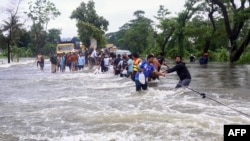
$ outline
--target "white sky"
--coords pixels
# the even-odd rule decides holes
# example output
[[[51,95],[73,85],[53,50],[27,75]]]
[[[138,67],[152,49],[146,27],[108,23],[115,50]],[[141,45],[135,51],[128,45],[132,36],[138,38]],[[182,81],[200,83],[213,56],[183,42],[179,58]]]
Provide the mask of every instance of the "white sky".
[[[109,21],[108,32],[113,32],[118,31],[121,26],[133,19],[135,19],[133,13],[138,10],[143,10],[145,13],[145,17],[152,19],[150,20],[155,20],[154,16],[156,15],[160,5],[163,5],[174,15],[184,9],[185,0],[94,0],[95,4],[95,9],[98,15],[103,17]],[[77,36],[76,21],[69,18],[73,10],[75,10],[80,4],[83,1],[87,4],[88,0],[68,0],[69,1],[61,0],[49,0],[56,5],[57,9],[61,12],[61,15],[54,20],[49,21],[48,29],[55,28],[62,29],[62,37],[68,37]],[[4,19],[6,19],[6,14],[3,9],[10,6],[10,0],[0,0],[0,25],[2,25]],[[22,6],[20,10],[24,11],[28,11],[28,0],[22,0]],[[21,19],[24,21],[26,18]]]

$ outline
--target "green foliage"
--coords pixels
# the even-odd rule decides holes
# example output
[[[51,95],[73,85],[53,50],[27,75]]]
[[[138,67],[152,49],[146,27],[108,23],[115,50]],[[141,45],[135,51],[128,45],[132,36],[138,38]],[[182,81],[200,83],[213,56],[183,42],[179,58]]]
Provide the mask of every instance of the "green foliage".
[[[190,54],[194,54],[198,58],[207,50],[204,46],[209,47],[209,61],[228,61],[233,62],[240,57],[237,63],[249,63],[250,54],[243,43],[249,43],[249,26],[248,22],[250,17],[250,8],[245,5],[249,1],[242,1],[242,4],[246,6],[241,8],[238,7],[232,8],[234,0],[230,6],[227,1],[218,0],[214,1],[188,0],[184,6],[184,10],[173,17],[167,17],[171,13],[161,5],[155,17],[158,21],[158,25],[153,24],[151,19],[144,17],[145,12],[141,10],[134,11],[135,19],[129,21],[122,26],[118,32],[107,34],[106,37],[109,43],[112,43],[121,49],[127,49],[132,52],[136,52],[143,56],[145,56],[150,53],[157,55],[162,52],[169,57],[174,57],[181,54],[185,57],[189,57]],[[33,23],[29,31],[22,29],[22,24],[20,24],[19,18],[15,15],[6,20],[3,19],[4,24],[0,26],[0,47],[4,52],[1,56],[7,55],[7,45],[10,44],[11,50],[14,57],[19,56],[24,57],[28,55],[36,55],[39,51],[47,55],[51,52],[55,52],[55,42],[61,34],[61,30],[57,29],[46,30],[48,22],[61,14],[56,8],[55,5],[48,0],[36,0],[29,3],[29,11],[26,13]],[[95,10],[95,2],[91,0],[87,3],[82,2],[71,14],[71,19],[76,19],[80,41],[82,41],[87,48],[90,44],[90,38],[97,38],[98,48],[104,47],[106,43],[104,33],[107,29],[109,22],[101,16],[99,16]],[[232,43],[234,44],[232,56],[233,60],[229,60],[229,52],[227,48],[228,42],[228,37],[231,37]],[[206,16],[214,9],[214,16],[214,27]],[[225,20],[222,12],[227,12],[228,20]],[[223,5],[227,11],[220,11]],[[226,30],[231,27],[231,33]],[[11,35],[7,34],[12,28]],[[222,5],[218,5],[217,2],[221,2]],[[243,53],[241,56],[241,50]]]
[[[32,56],[32,52],[31,49],[26,48],[22,47],[15,46],[11,46],[11,51],[10,49],[11,53],[11,57],[10,57],[12,61],[16,61],[18,62],[20,57],[27,57]],[[8,52],[8,50],[6,49],[4,49],[2,54],[0,55],[3,56],[7,56]]]
[[[229,54],[228,50],[223,47],[222,47],[218,49],[217,49],[214,51],[209,51],[209,61],[216,62],[225,62],[229,60]],[[200,54],[202,55],[202,51]]]
[[[148,41],[149,45],[144,51],[143,49],[143,52],[139,55],[142,56],[146,56],[151,53],[155,54],[153,55],[159,56],[159,55],[161,52],[160,48],[155,46],[154,44],[156,43],[153,41],[149,42],[151,41]]]
[[[17,46],[20,47],[27,47],[28,45],[32,40],[30,36],[29,32],[28,32],[25,30],[23,30],[21,36],[20,34],[20,38],[18,42],[17,41]]]
[[[57,8],[56,7],[54,3],[53,3],[49,0],[36,0],[35,2],[31,1],[28,3],[29,7],[29,12],[25,12],[30,19],[32,20],[34,25],[37,24],[41,25],[45,30],[47,29],[47,25],[49,21],[57,17],[61,14]],[[37,28],[38,31],[42,29],[38,28]]]
[[[232,44],[232,47],[230,51],[230,63],[232,63],[238,61],[243,53],[246,46],[246,42],[248,44],[250,40],[249,21],[250,16],[249,11],[249,1],[243,0],[241,0],[241,6],[237,6],[237,5],[239,1],[230,1],[230,5],[228,1],[218,0],[213,0],[212,2],[217,6],[216,10],[220,10],[221,12],[222,13],[218,13],[224,18],[222,18],[224,22],[223,23],[225,27],[225,31],[227,34],[228,39],[229,39]],[[247,30],[247,36],[245,37],[242,36],[245,31],[243,30]]]
[[[31,1],[28,3],[29,7],[29,11],[27,12],[25,12],[30,19],[32,20],[33,24],[31,27],[30,31],[30,35],[31,41],[29,45],[28,45],[31,49],[34,54],[36,54],[39,52],[43,51],[45,49],[43,49],[47,42],[47,31],[46,33],[48,22],[53,19],[54,19],[60,15],[61,14],[56,7],[55,4],[48,0],[36,0],[35,2]]]
[[[157,27],[161,30],[162,30],[162,32],[156,33],[155,34],[156,41],[159,46],[161,53],[165,54],[166,52],[166,48],[168,44],[169,46],[169,44],[173,38],[172,39],[175,29],[176,31],[176,19],[174,18],[166,18],[167,15],[160,15],[163,17],[159,17],[156,19],[159,19],[160,23]],[[158,11],[158,15],[159,13],[163,13],[162,14],[166,12],[166,14],[168,14],[167,9],[163,10],[165,9],[160,9],[160,11]],[[163,8],[162,6],[161,8]]]
[[[153,34],[152,21],[149,19],[143,16],[144,15],[144,11],[138,10],[134,12],[134,15],[136,18],[132,20],[128,23],[124,24],[120,29],[120,31],[115,34],[112,35],[113,37],[117,39],[117,44],[115,45],[122,49],[126,49],[132,51],[130,52],[135,52],[139,54],[144,54],[142,53],[148,54],[150,49],[148,49],[155,46]]]
[[[241,31],[237,29],[231,30],[236,33],[232,35],[228,35],[226,30],[227,26],[224,22],[228,22],[223,19],[222,11],[217,12],[219,8],[217,4],[210,1],[194,0],[190,0],[185,3],[185,9],[181,12],[175,17],[168,18],[167,15],[169,14],[168,10],[161,6],[160,7],[155,18],[159,20],[159,25],[155,25],[153,29],[157,28],[157,32],[154,33],[153,38],[150,32],[145,41],[139,39],[146,34],[140,34],[142,33],[139,28],[136,28],[135,23],[138,23],[138,19],[143,17],[144,12],[139,10],[135,12],[137,19],[133,20],[129,23],[124,24],[117,33],[112,33],[112,42],[119,46],[123,48],[128,48],[131,50],[145,55],[151,52],[156,54],[160,51],[165,53],[167,56],[174,57],[177,55],[181,55],[184,57],[189,57],[190,54],[194,54],[197,58],[201,57],[204,51],[209,51],[209,61],[218,61],[220,62],[229,61],[228,41],[228,37],[236,37],[236,46],[241,45],[244,40],[247,44],[249,42],[244,39],[248,39],[249,32],[249,28],[248,24],[244,24]],[[226,9],[229,9],[228,13],[230,21],[232,22],[231,26],[241,29],[240,23],[245,21],[250,18],[249,14],[250,8],[240,9],[230,9],[230,5],[224,4],[227,2],[219,0],[224,5]],[[213,14],[213,19],[212,20],[207,17],[208,14]],[[249,60],[244,55],[241,59]],[[238,33],[234,31],[239,31],[239,37],[234,36],[238,34]],[[244,0],[242,4],[246,2]],[[145,45],[142,43],[148,43]],[[210,13],[213,11],[215,13]]]
[[[111,44],[118,45],[119,44],[118,39],[118,34],[117,33],[119,32],[112,32],[114,33],[109,33],[105,35],[105,37],[108,43],[113,43]]]
[[[6,39],[3,35],[0,34],[0,49],[4,50],[5,49],[7,48],[7,44]]]
[[[56,43],[51,43],[49,42],[45,44],[43,48],[37,49],[39,48],[36,48],[34,44],[30,44],[28,45],[28,49],[32,52],[31,56],[34,56],[38,54],[39,53],[43,53],[45,55],[49,55],[51,53],[55,53],[56,49]]]
[[[249,52],[244,52],[240,58],[236,63],[241,64],[249,64],[250,62],[250,52],[248,51]]]
[[[98,15],[96,12],[95,8],[95,4],[93,0],[90,0],[86,5],[85,2],[82,2],[79,7],[75,8],[77,9],[73,11],[70,17],[72,19],[76,19],[77,21],[77,23],[78,33],[80,37],[80,41],[82,41],[85,46],[88,47],[90,46],[90,40],[93,38],[97,40],[97,48],[101,48],[105,46],[106,42],[106,40],[104,36],[104,31],[106,31],[109,24],[107,20],[103,17]]]
[[[179,55],[178,48],[176,47],[172,47],[174,48],[170,48],[167,52],[167,57],[173,58],[178,55]]]
[[[161,6],[160,4],[159,9],[157,12],[157,16],[155,18],[159,20],[163,20],[166,19],[166,16],[172,13],[162,5]]]
[[[47,43],[44,47],[40,52],[44,54],[44,55],[48,55],[48,57],[50,53],[55,53],[56,51],[56,44],[54,43]]]
[[[52,28],[53,29],[49,29],[48,32],[47,37],[47,41],[50,43],[56,43],[59,38],[60,38],[61,30],[62,29],[58,29]]]
[[[197,6],[195,5],[197,1],[195,0],[190,0],[185,2],[185,7],[186,9],[179,13],[177,18],[176,19],[176,24],[175,29],[176,27],[175,34],[177,41],[179,55],[184,56],[185,52],[184,42],[186,37],[185,33],[185,29],[187,25],[188,22],[195,13],[195,12],[199,10],[199,5]]]
[[[9,19],[4,21],[4,24],[2,30],[3,32],[7,32],[8,33],[6,39],[6,41],[10,43],[12,45],[17,45],[19,41],[20,37],[22,34],[22,29],[23,23],[22,25],[19,21],[20,18],[16,16],[12,16],[10,17],[9,18]]]
[[[73,11],[70,17],[72,19],[76,19],[78,21],[82,21],[82,22],[91,24],[100,30],[105,31],[107,31],[107,26],[108,28],[109,23],[104,17],[100,16],[96,13],[95,6],[95,4],[93,0],[89,0],[87,4],[84,2],[81,3],[80,6],[76,8],[77,9]]]
[[[90,39],[93,38],[97,40],[97,48],[101,48],[105,46],[106,42],[106,40],[103,34],[102,30],[101,30],[90,23],[86,22],[79,21],[77,24],[79,36],[80,36],[80,40],[82,41],[85,46],[89,47],[90,45]]]

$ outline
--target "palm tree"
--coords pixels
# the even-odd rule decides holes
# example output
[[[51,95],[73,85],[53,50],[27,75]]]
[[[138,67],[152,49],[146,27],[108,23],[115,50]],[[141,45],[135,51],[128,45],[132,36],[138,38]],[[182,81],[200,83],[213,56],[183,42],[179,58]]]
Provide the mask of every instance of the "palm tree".
[[[21,34],[22,31],[21,28],[23,24],[19,23],[19,17],[15,14],[11,14],[11,15],[8,19],[3,21],[4,23],[2,30],[2,32],[8,32],[7,37],[5,37],[6,43],[7,41],[8,49],[8,63],[10,63],[10,56],[11,58],[10,53],[11,51],[10,50],[11,46],[16,45],[18,44]]]
[[[18,0],[16,6],[16,8],[10,7],[6,9],[6,12],[10,15],[8,19],[3,21],[4,23],[3,28],[0,30],[3,32],[7,32],[7,36],[8,37],[4,36],[6,43],[7,41],[8,51],[8,63],[10,63],[10,49],[11,45],[16,45],[19,40],[21,28],[22,24],[19,24],[19,17],[17,16],[19,7],[21,2],[21,0]]]

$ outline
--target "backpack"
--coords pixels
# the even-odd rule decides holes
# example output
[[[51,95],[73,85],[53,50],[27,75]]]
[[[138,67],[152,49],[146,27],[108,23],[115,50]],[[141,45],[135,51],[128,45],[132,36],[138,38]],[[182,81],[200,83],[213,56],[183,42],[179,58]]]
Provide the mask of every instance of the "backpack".
[[[57,58],[53,56],[50,58],[51,63],[56,65],[57,63]]]
[[[123,60],[122,65],[122,69],[127,69],[128,68],[128,64],[127,60]]]
[[[117,67],[119,71],[120,70],[124,70],[128,64],[127,61],[122,59],[119,63]]]
[[[120,60],[123,62],[119,63],[118,68],[119,70],[123,70],[126,69],[127,71],[128,67],[128,61],[126,60]]]
[[[114,61],[114,65],[117,66],[118,66],[119,62],[120,62],[121,58],[116,58]]]

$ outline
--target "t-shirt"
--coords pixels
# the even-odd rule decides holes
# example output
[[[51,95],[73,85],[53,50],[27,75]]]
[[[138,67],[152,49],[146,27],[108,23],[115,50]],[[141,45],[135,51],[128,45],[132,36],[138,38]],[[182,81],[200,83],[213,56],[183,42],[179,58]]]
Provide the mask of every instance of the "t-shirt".
[[[65,57],[63,55],[60,59],[60,65],[64,65],[65,63]]]
[[[96,50],[93,50],[91,54],[91,58],[93,58],[97,57]]]
[[[56,65],[57,63],[57,57],[53,56],[51,56],[50,59],[51,63]]]
[[[79,56],[78,59],[78,65],[83,66],[85,65],[85,56]]]
[[[154,65],[150,64],[149,65],[147,61],[144,61],[140,63],[139,66],[140,70],[142,70],[146,78],[149,77],[150,74],[155,71],[155,69]],[[135,76],[135,80],[139,80],[139,72],[137,72]]]
[[[109,58],[105,57],[103,60],[104,62],[104,66],[109,66]]]
[[[130,59],[126,62],[128,62],[128,72],[132,72],[133,70],[133,61],[134,60]]]

